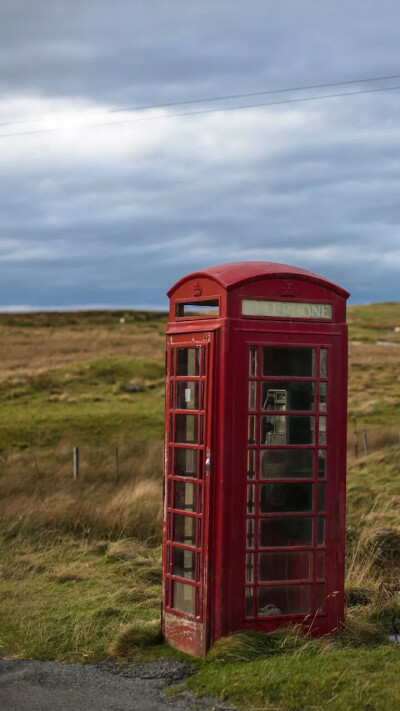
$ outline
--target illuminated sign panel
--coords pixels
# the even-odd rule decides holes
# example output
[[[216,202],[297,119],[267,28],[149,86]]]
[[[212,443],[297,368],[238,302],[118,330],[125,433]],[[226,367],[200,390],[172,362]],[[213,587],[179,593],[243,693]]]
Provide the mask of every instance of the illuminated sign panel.
[[[258,300],[242,299],[242,316],[250,316],[284,318],[313,319],[332,320],[332,304],[314,303],[288,302],[276,301]]]

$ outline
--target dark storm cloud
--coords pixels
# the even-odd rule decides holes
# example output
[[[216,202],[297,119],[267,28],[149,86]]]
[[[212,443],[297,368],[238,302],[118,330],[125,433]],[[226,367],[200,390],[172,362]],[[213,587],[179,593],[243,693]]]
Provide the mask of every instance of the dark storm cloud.
[[[360,0],[350,3],[340,0],[334,3],[321,3],[314,0],[284,0],[280,2],[220,0],[203,0],[202,4],[181,0],[113,0],[94,0],[83,3],[76,0],[3,0],[0,9],[0,58],[2,86],[10,91],[38,92],[92,96],[97,99],[119,95],[134,98],[187,95],[188,90],[196,94],[198,85],[217,91],[252,86],[262,89],[263,81],[284,83],[319,77],[328,80],[361,74],[371,75],[391,72],[397,61],[397,24],[399,9],[395,0],[385,0],[379,3]]]
[[[399,7],[393,0],[323,3],[312,0],[284,0],[280,2],[217,0],[190,3],[183,0],[45,1],[14,0],[0,5],[0,123],[52,114],[58,132],[0,139],[0,305],[24,304],[61,306],[92,304],[165,306],[165,291],[181,274],[214,263],[239,259],[264,259],[290,263],[314,270],[348,288],[359,301],[397,299],[399,270],[400,92],[362,96],[238,112],[70,130],[67,117],[75,110],[97,112],[118,104],[133,105],[386,74],[397,73]],[[0,130],[14,131],[37,127],[29,124]]]

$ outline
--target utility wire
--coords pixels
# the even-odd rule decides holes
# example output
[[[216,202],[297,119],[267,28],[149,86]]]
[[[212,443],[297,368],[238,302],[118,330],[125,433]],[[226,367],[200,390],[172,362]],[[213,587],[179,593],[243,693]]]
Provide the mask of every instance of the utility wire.
[[[400,74],[396,74],[386,76],[362,78],[336,82],[317,84],[275,89],[253,92],[190,99],[165,103],[155,103],[151,104],[127,107],[117,107],[100,111],[90,112],[81,112],[77,115],[84,116],[89,116],[135,111],[141,111],[159,108],[170,108],[174,106],[179,106],[202,103],[209,103],[219,101],[240,99],[266,95],[295,92],[356,84],[396,79],[400,79]],[[29,119],[0,123],[0,127],[39,122],[45,119],[42,118]],[[56,118],[72,116],[76,116],[77,114],[60,114]]]
[[[348,92],[320,95],[309,97],[291,99],[269,102],[253,104],[245,104],[226,107],[221,107],[183,112],[177,112],[153,116],[144,116],[132,118],[128,118],[120,121],[108,121],[84,124],[74,126],[70,127],[75,130],[84,128],[110,126],[130,123],[169,119],[177,117],[200,115],[253,108],[308,102],[332,98],[336,98],[398,90],[400,89],[400,85],[385,87]],[[61,128],[42,129],[18,132],[0,133],[0,138],[48,133],[53,133],[65,131],[65,127]]]

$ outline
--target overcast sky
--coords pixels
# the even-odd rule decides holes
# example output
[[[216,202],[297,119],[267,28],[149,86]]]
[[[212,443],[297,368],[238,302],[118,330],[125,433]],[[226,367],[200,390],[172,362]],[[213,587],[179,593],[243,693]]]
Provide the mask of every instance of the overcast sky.
[[[185,273],[214,264],[245,259],[276,261],[310,269],[350,290],[353,303],[400,300],[400,90],[187,116],[173,115],[221,107],[270,102],[400,85],[399,79],[238,99],[111,113],[114,108],[135,107],[400,74],[399,47],[400,4],[393,0],[167,0],[1,0],[0,11],[0,310],[109,306],[167,308],[166,290]]]

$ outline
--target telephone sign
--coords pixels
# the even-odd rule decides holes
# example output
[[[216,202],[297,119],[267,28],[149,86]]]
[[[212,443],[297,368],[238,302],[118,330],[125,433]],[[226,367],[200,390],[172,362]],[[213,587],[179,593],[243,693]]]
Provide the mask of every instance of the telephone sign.
[[[238,630],[272,631],[281,625],[300,624],[314,636],[336,632],[344,618],[344,538],[346,443],[347,365],[346,291],[316,275],[298,268],[267,262],[246,262],[218,265],[181,278],[170,290],[170,318],[167,331],[164,524],[163,533],[163,601],[162,624],[164,638],[176,648],[201,657],[215,640]]]

